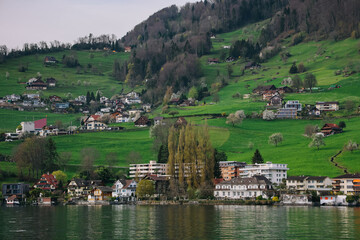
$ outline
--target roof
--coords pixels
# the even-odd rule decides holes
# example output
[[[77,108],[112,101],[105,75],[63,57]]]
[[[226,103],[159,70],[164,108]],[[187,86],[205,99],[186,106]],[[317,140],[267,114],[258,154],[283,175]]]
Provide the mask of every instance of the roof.
[[[285,180],[290,180],[303,181],[308,177],[304,176],[290,176]]]
[[[125,180],[125,183],[122,189],[126,189],[130,187],[128,186],[134,181],[132,180]]]
[[[254,175],[256,176],[245,178],[241,178],[243,177],[239,176],[228,181],[224,181],[219,184],[236,185],[243,185],[258,184],[262,184],[271,185],[271,183],[265,176],[259,175]]]
[[[348,179],[356,178],[360,178],[360,173],[355,173],[357,174],[346,174],[335,177],[334,179],[341,178],[350,178]]]
[[[57,80],[53,78],[48,78],[46,82],[48,83],[52,82],[50,83],[55,83]]]
[[[276,90],[277,88],[273,85],[267,85],[265,86],[259,86],[254,89],[253,92],[258,91],[263,91]]]
[[[41,129],[47,125],[47,119],[45,118],[42,119],[34,121],[35,129]]]
[[[145,116],[141,116],[140,118],[135,121],[135,125],[148,125],[149,123],[149,119]]]
[[[8,196],[7,201],[12,201],[16,199],[17,199],[16,195],[13,195],[9,197]]]
[[[306,179],[309,180],[311,180],[322,181],[326,179],[327,178],[329,177],[326,176],[310,176]]]
[[[339,102],[335,101],[331,101],[333,102],[316,102],[316,105],[331,104],[339,104]]]
[[[95,188],[98,189],[102,191],[104,193],[108,192],[112,192],[112,188],[107,186],[99,186]]]
[[[147,174],[143,179],[147,179],[155,181],[168,181],[168,178],[166,176],[156,175]]]
[[[45,186],[47,185],[54,186],[56,188],[58,184],[58,183],[55,176],[51,174],[43,174],[41,178],[36,185],[36,187],[41,188],[46,190],[50,190],[52,188],[50,187]],[[46,181],[46,183],[40,181],[43,179],[47,180]]]

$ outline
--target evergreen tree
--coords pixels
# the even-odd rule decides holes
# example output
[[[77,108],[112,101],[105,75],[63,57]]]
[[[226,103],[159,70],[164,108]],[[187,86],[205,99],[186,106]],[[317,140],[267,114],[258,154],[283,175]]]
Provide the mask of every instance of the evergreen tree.
[[[98,91],[96,95],[96,101],[99,102],[100,102],[100,92]]]
[[[294,74],[298,73],[298,69],[295,62],[294,61],[289,71],[290,74]]]
[[[91,96],[90,97],[91,101],[95,101],[95,99],[96,101],[95,96],[93,92],[91,92]]]
[[[168,146],[166,145],[161,145],[159,149],[158,156],[158,161],[156,162],[161,163],[167,163],[168,161],[169,154],[168,150]]]
[[[222,176],[220,167],[219,162],[222,161],[227,161],[227,156],[225,152],[219,151],[216,149],[214,149],[214,177],[217,178],[221,178]]]
[[[91,100],[91,97],[89,91],[87,91],[86,99],[86,103],[89,104]]]
[[[259,164],[264,163],[263,157],[261,155],[258,149],[257,148],[252,158],[252,163],[254,164],[258,163]]]

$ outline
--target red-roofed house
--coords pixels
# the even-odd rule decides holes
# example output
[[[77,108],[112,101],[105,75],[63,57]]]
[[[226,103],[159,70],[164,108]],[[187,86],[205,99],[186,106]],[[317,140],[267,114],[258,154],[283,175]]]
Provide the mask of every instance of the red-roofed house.
[[[321,133],[323,133],[325,137],[326,136],[331,135],[339,133],[343,132],[342,131],[342,129],[336,124],[330,123],[326,123],[321,129]]]
[[[51,174],[43,174],[39,181],[34,185],[34,188],[39,188],[43,190],[53,191],[57,189],[58,183],[55,176]]]
[[[45,118],[42,119],[34,121],[35,131],[39,131],[40,130],[47,125],[47,119]]]

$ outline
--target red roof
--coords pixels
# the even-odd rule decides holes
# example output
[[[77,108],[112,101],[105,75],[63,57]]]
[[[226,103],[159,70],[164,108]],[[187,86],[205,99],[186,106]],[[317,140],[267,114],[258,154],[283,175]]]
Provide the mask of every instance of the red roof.
[[[99,115],[91,115],[91,116],[94,120],[98,120],[101,116]]]
[[[51,190],[51,186],[53,186],[56,190],[58,183],[54,175],[50,174],[43,174],[39,181],[36,185],[36,188],[39,188],[45,190]]]
[[[41,129],[47,125],[47,119],[45,118],[42,119],[34,121],[35,129]]]

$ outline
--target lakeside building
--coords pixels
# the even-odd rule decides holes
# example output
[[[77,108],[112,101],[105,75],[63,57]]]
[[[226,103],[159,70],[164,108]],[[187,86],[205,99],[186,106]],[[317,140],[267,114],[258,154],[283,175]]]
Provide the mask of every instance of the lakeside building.
[[[141,178],[144,177],[149,174],[152,175],[167,176],[167,171],[168,165],[165,163],[158,163],[155,161],[150,161],[149,163],[139,164],[130,164],[130,168],[129,174],[130,178],[139,177]]]
[[[129,180],[117,180],[114,184],[112,188],[113,189],[112,196],[113,197],[125,199],[129,201],[133,201],[135,200],[135,196],[137,184],[137,182],[133,179]]]
[[[360,194],[360,174],[358,173],[356,174],[346,174],[338,176],[332,179],[333,192],[337,193],[341,192],[346,195],[351,194],[355,195],[356,194]]]
[[[27,193],[29,193],[29,184],[19,183],[9,183],[7,184],[3,184],[2,187],[2,194],[5,198],[11,196],[15,195],[18,198],[24,198]]]
[[[318,193],[316,194],[321,194],[325,192],[330,192],[332,189],[332,181],[329,177],[325,176],[291,176],[286,179],[286,185],[287,189],[296,191],[298,193],[302,194],[306,192],[307,191],[315,191]]]
[[[102,186],[103,185],[101,180],[86,180],[78,178],[73,178],[70,182],[67,187],[67,193],[72,197],[87,197],[90,193],[92,189],[98,186]]]
[[[287,178],[287,172],[290,168],[287,168],[287,164],[275,164],[271,162],[266,162],[268,163],[260,164],[253,164],[245,166],[242,173],[240,173],[240,176],[245,177],[251,177],[257,175],[265,176],[272,184],[278,184],[282,183],[282,180]]]
[[[242,171],[242,170],[246,165],[246,163],[244,162],[230,161],[221,161],[220,160],[219,165],[221,171],[222,177],[225,181],[227,181],[239,176]]]
[[[224,181],[218,184],[216,184],[214,192],[214,197],[220,199],[236,199],[255,198],[259,196],[266,198],[268,197],[267,192],[272,189],[271,183],[265,176],[256,175],[255,176],[243,178],[239,176],[239,177],[234,178],[229,181]]]

